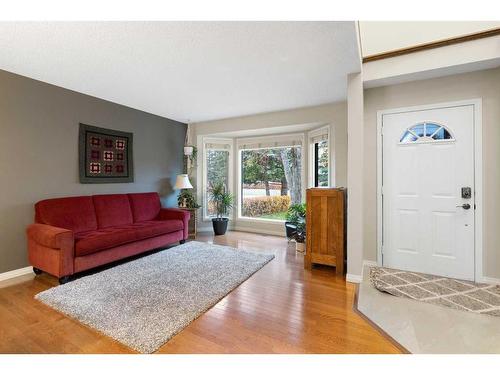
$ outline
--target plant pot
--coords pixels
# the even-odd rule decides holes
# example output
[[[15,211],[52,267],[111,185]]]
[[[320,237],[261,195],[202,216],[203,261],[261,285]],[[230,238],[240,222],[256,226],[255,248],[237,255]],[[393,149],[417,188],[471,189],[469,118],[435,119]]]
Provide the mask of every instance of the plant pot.
[[[296,251],[301,253],[305,253],[306,247],[304,242],[296,242]]]
[[[192,155],[193,151],[193,147],[191,146],[185,146],[184,149],[184,154],[185,156],[189,156]]]
[[[285,222],[285,226],[286,234],[287,239],[293,239],[296,232],[296,226],[290,222]]]
[[[214,233],[216,235],[223,235],[226,233],[229,219],[227,218],[213,218],[212,221]]]

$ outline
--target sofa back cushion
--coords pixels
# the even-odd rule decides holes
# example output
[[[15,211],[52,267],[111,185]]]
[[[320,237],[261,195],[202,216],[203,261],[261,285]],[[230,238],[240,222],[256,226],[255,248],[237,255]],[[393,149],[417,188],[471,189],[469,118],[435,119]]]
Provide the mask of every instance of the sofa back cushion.
[[[92,197],[88,196],[78,196],[74,197],[59,198],[43,200],[35,204],[35,222],[72,230],[76,233],[97,229],[97,220]]]
[[[145,221],[152,220],[156,219],[159,214],[161,207],[160,199],[158,193],[154,192],[148,193],[138,193],[128,194],[131,206],[134,222],[140,222]]]
[[[93,200],[95,208],[97,220],[98,228],[104,228],[134,223],[133,222],[132,212],[127,194],[109,194],[107,195],[97,195],[93,196]]]

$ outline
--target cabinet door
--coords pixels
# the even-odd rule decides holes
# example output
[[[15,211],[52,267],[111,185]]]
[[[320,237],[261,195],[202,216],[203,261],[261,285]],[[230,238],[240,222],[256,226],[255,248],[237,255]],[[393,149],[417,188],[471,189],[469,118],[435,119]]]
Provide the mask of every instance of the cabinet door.
[[[335,266],[337,267],[337,273],[343,273],[344,233],[344,192],[337,189],[308,189],[307,194],[307,211],[306,224],[307,228],[306,239],[307,243],[306,254],[306,267],[310,267],[313,263]]]

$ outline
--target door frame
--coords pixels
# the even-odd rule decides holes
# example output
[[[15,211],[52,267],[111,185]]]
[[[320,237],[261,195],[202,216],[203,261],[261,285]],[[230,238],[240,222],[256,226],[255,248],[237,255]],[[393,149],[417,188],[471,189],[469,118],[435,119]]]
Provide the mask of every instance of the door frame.
[[[484,282],[483,269],[483,190],[482,166],[482,98],[471,99],[449,102],[396,108],[377,111],[377,264],[382,267],[383,219],[382,190],[383,182],[383,144],[382,137],[383,117],[384,115],[418,111],[449,108],[473,105],[474,131],[474,182],[475,200],[474,221],[475,225],[474,232],[474,257],[475,261],[474,270],[474,280],[477,282]]]

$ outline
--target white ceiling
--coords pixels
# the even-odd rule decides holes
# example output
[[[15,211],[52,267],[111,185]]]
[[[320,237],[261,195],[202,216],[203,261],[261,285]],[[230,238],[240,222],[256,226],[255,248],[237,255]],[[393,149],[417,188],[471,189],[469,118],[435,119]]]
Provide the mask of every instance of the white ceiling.
[[[310,106],[346,99],[346,74],[360,70],[360,66],[354,22],[0,22],[0,68],[15,73],[183,122],[194,122]]]

